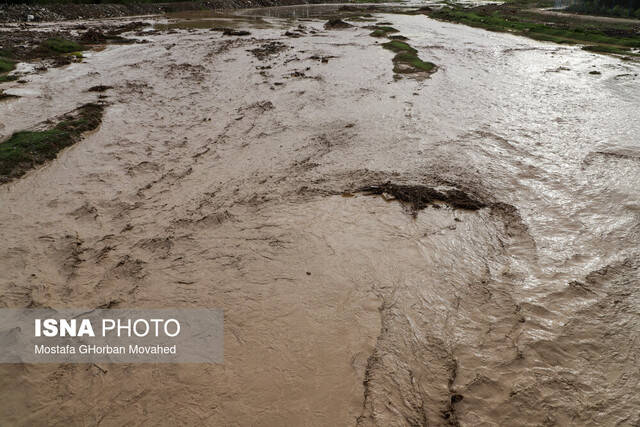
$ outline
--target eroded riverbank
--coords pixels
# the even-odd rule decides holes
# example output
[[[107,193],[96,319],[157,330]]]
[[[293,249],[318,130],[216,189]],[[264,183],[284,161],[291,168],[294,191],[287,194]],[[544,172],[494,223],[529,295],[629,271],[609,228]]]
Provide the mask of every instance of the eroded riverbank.
[[[423,59],[439,66],[428,79],[394,78],[392,53],[370,34],[372,22],[351,21],[351,29],[325,30],[325,20],[264,18],[269,25],[246,26],[249,36],[229,36],[209,28],[157,29],[140,36],[148,42],[109,46],[78,63],[27,76],[25,84],[9,84],[23,97],[0,103],[1,138],[99,99],[107,104],[101,126],[52,162],[0,188],[0,224],[0,272],[4,307],[212,307],[225,309],[225,363],[217,365],[5,365],[0,368],[0,417],[5,423],[127,423],[144,418],[149,423],[296,425],[476,425],[481,424],[632,425],[640,419],[638,351],[639,218],[640,126],[635,117],[640,101],[637,64],[580,50],[412,16],[375,14],[376,21],[391,23]],[[109,86],[103,93],[88,91],[97,85]]]

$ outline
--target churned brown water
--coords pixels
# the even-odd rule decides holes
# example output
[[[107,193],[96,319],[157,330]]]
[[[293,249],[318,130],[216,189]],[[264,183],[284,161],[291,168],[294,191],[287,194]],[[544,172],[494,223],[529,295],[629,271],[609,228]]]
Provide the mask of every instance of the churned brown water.
[[[150,33],[148,44],[109,47],[79,64],[30,77],[21,98],[0,105],[0,134],[4,136],[68,111],[99,96],[84,91],[98,83],[112,86],[102,126],[52,162],[0,188],[0,281],[3,307],[212,307],[225,309],[225,363],[217,365],[2,365],[0,380],[0,419],[11,424],[383,425],[636,425],[640,422],[639,365],[640,122],[636,119],[640,101],[637,63],[516,37],[433,21],[421,16],[380,15],[407,36],[422,58],[440,67],[428,80],[393,79],[391,57],[363,28],[325,32],[322,21],[304,21],[302,37],[284,37],[282,28],[250,28],[252,37],[229,37],[205,29]],[[485,207],[473,210],[455,208],[444,199],[416,212],[388,194],[374,195],[358,190],[388,182],[427,192],[459,190]],[[263,61],[249,51],[260,47]]]

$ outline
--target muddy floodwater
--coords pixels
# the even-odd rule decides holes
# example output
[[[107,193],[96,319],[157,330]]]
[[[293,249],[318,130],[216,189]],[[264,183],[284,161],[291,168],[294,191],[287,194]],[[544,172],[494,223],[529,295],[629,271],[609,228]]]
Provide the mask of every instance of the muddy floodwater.
[[[437,71],[428,78],[394,77],[392,58],[363,22],[351,21],[352,28],[328,31],[318,15],[251,14],[240,10],[238,25],[223,25],[250,31],[249,36],[228,36],[206,24],[206,19],[234,20],[228,16],[151,18],[146,43],[107,46],[79,63],[25,76],[27,84],[10,83],[5,90],[22,97],[0,102],[0,139],[103,97],[107,105],[101,126],[49,163],[0,188],[0,306],[17,307],[207,307],[224,309],[224,363],[211,365],[0,365],[0,418],[5,425],[168,425],[463,425],[637,426],[640,421],[640,79],[639,63],[510,35],[400,14],[372,14],[377,22],[390,22]],[[387,183],[417,192],[460,195],[476,204],[469,210],[443,196],[417,207],[387,192],[360,191]],[[87,92],[94,85],[112,86],[103,93]]]

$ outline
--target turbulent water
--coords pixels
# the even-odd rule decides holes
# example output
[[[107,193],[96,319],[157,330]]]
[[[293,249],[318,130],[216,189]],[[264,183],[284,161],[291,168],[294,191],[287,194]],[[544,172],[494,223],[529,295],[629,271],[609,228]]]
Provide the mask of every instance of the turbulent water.
[[[640,293],[640,177],[639,64],[566,47],[431,20],[423,16],[377,15],[380,21],[390,21],[438,71],[426,80],[393,77],[392,53],[381,48],[365,28],[325,32],[319,19],[302,21],[306,34],[298,38],[284,37],[281,20],[250,29],[252,37],[229,37],[204,29],[150,32],[146,44],[111,46],[79,64],[34,75],[16,90],[24,97],[0,104],[0,138],[69,111],[99,96],[85,91],[96,84],[112,85],[102,126],[52,162],[0,188],[0,283],[2,307],[211,307],[225,310],[225,362],[217,365],[7,365],[0,367],[0,417],[5,423],[32,424],[364,425],[638,425],[640,421]],[[400,202],[357,190],[387,182],[439,189],[458,188],[486,206],[477,210],[457,209],[443,201],[416,213]],[[260,60],[249,51],[277,39],[287,48]]]

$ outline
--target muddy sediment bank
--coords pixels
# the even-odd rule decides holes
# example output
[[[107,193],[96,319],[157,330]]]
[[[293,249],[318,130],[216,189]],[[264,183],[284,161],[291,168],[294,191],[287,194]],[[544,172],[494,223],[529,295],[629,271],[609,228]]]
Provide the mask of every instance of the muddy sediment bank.
[[[398,200],[406,205],[414,216],[420,211],[430,206],[440,207],[436,202],[443,202],[455,208],[473,210],[477,210],[486,206],[486,204],[473,198],[463,191],[458,189],[437,189],[432,187],[416,185],[398,184],[388,182],[380,185],[369,185],[358,190],[364,193],[380,195],[387,201]]]
[[[91,103],[82,106],[56,120],[55,125],[51,126],[51,119],[39,125],[40,130],[15,132],[11,137],[0,144],[0,183],[5,183],[20,177],[29,170],[50,160],[55,159],[59,151],[79,141],[85,133],[95,130],[100,124],[105,106],[103,103]]]

